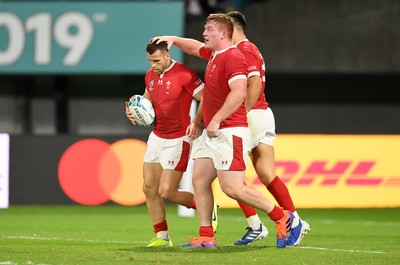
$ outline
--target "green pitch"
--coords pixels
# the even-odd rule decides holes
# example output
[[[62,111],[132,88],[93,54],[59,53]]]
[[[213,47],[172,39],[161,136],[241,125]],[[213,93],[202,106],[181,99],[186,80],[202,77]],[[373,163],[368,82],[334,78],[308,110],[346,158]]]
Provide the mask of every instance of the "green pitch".
[[[301,246],[282,249],[275,248],[276,234],[274,226],[265,214],[260,214],[270,233],[269,237],[250,246],[234,246],[233,242],[245,233],[246,222],[239,209],[219,209],[219,228],[216,235],[218,247],[214,249],[179,249],[179,244],[186,243],[189,236],[198,236],[198,219],[177,217],[177,208],[174,204],[167,207],[169,229],[175,247],[167,249],[152,249],[144,247],[153,236],[152,225],[145,206],[131,207],[109,205],[94,207],[76,206],[12,206],[8,209],[0,209],[0,264],[23,264],[40,265],[73,264],[200,264],[208,265],[217,264],[345,264],[400,264],[400,208],[380,209],[299,209],[302,218],[310,223],[312,231],[303,241]]]

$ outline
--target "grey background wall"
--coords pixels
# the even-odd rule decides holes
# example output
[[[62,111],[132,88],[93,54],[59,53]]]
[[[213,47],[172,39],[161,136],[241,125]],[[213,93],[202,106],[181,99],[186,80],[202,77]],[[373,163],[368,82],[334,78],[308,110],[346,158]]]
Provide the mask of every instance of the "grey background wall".
[[[400,2],[393,0],[354,0],[350,1],[290,0],[271,0],[253,3],[241,9],[248,19],[248,37],[260,47],[267,62],[267,97],[275,114],[278,133],[363,133],[400,134],[400,106],[397,94],[400,83]],[[67,134],[88,135],[131,135],[133,129],[124,116],[124,102],[130,95],[143,93],[144,84],[142,75],[0,75],[0,131],[18,135],[24,134],[45,135]],[[204,18],[186,23],[186,36],[201,40]],[[202,76],[205,63],[197,58],[186,56],[184,61]]]
[[[334,1],[324,0],[265,0],[249,6],[242,10],[247,19],[247,37],[258,45],[267,60],[267,67],[271,73],[360,73],[364,74],[373,73],[400,73],[400,52],[398,48],[400,43],[400,2],[395,0],[338,0]],[[187,29],[187,36],[201,39],[204,21],[200,19]],[[191,67],[198,68],[193,58],[188,58],[188,63]]]

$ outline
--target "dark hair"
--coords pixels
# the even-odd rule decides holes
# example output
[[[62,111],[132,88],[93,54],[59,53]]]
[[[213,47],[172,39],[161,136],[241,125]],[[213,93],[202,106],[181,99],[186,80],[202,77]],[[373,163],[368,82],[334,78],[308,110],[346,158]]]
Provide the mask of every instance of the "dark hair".
[[[146,52],[150,54],[152,54],[158,50],[160,50],[162,52],[168,52],[168,45],[166,41],[162,41],[157,44],[158,39],[156,39],[149,42],[146,47]]]
[[[226,14],[232,19],[233,23],[239,26],[245,31],[246,25],[246,19],[244,15],[238,11],[232,11]]]

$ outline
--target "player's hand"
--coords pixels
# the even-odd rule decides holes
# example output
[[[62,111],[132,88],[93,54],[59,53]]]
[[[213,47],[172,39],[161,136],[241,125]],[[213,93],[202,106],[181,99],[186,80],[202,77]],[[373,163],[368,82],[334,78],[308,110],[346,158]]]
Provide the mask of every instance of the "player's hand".
[[[169,51],[173,44],[174,43],[173,36],[156,36],[151,39],[151,42],[156,42],[156,44],[161,43],[159,42],[165,41],[167,44],[167,50]]]
[[[125,114],[128,119],[135,125],[136,125],[135,119],[132,113],[132,111],[131,113],[128,106],[128,102],[125,102]]]
[[[216,122],[212,120],[211,121],[208,125],[206,129],[207,131],[207,136],[211,138],[215,138],[219,136],[219,131],[220,123]]]
[[[196,138],[200,136],[200,125],[194,122],[191,122],[188,126],[186,130],[186,134],[191,140],[195,140]]]

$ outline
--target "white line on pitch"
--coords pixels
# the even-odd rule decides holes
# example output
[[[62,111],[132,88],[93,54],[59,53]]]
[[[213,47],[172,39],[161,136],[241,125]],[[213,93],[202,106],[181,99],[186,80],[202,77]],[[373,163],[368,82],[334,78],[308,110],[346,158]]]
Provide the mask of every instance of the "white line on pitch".
[[[385,252],[381,251],[370,251],[358,250],[340,249],[334,249],[318,247],[313,247],[301,246],[297,246],[299,247],[294,247],[296,248],[311,249],[327,251],[333,251],[346,252],[359,253],[363,253],[380,254],[385,254]]]
[[[81,241],[93,243],[109,243],[126,244],[145,243],[147,242],[132,242],[126,241],[108,240],[104,241],[100,240],[94,240],[86,239],[88,240],[80,239],[60,238],[55,237],[53,238],[42,237],[34,236],[0,236],[1,238],[18,239],[38,240],[57,241]]]
[[[80,241],[94,243],[106,243],[127,244],[139,244],[148,243],[146,242],[138,241],[132,242],[126,241],[108,240],[104,241],[100,240],[92,240],[88,239],[88,240],[81,239],[59,238],[55,238],[57,237],[52,238],[33,236],[0,236],[1,238],[18,239],[38,240],[57,241]],[[324,251],[333,251],[342,252],[361,253],[380,254],[384,254],[387,252],[379,251],[368,251],[360,250],[338,249],[324,248],[320,247],[297,246],[293,248],[312,249]]]
[[[319,219],[317,220],[313,220],[309,221],[312,226],[313,223],[318,224],[335,224],[339,223],[342,224],[357,225],[374,226],[378,225],[381,226],[394,227],[398,227],[400,226],[400,222],[387,222],[367,221],[346,221],[331,219]],[[226,220],[239,221],[243,221],[243,217],[233,216],[223,216],[220,218],[224,218]],[[304,220],[308,221],[307,219]]]

